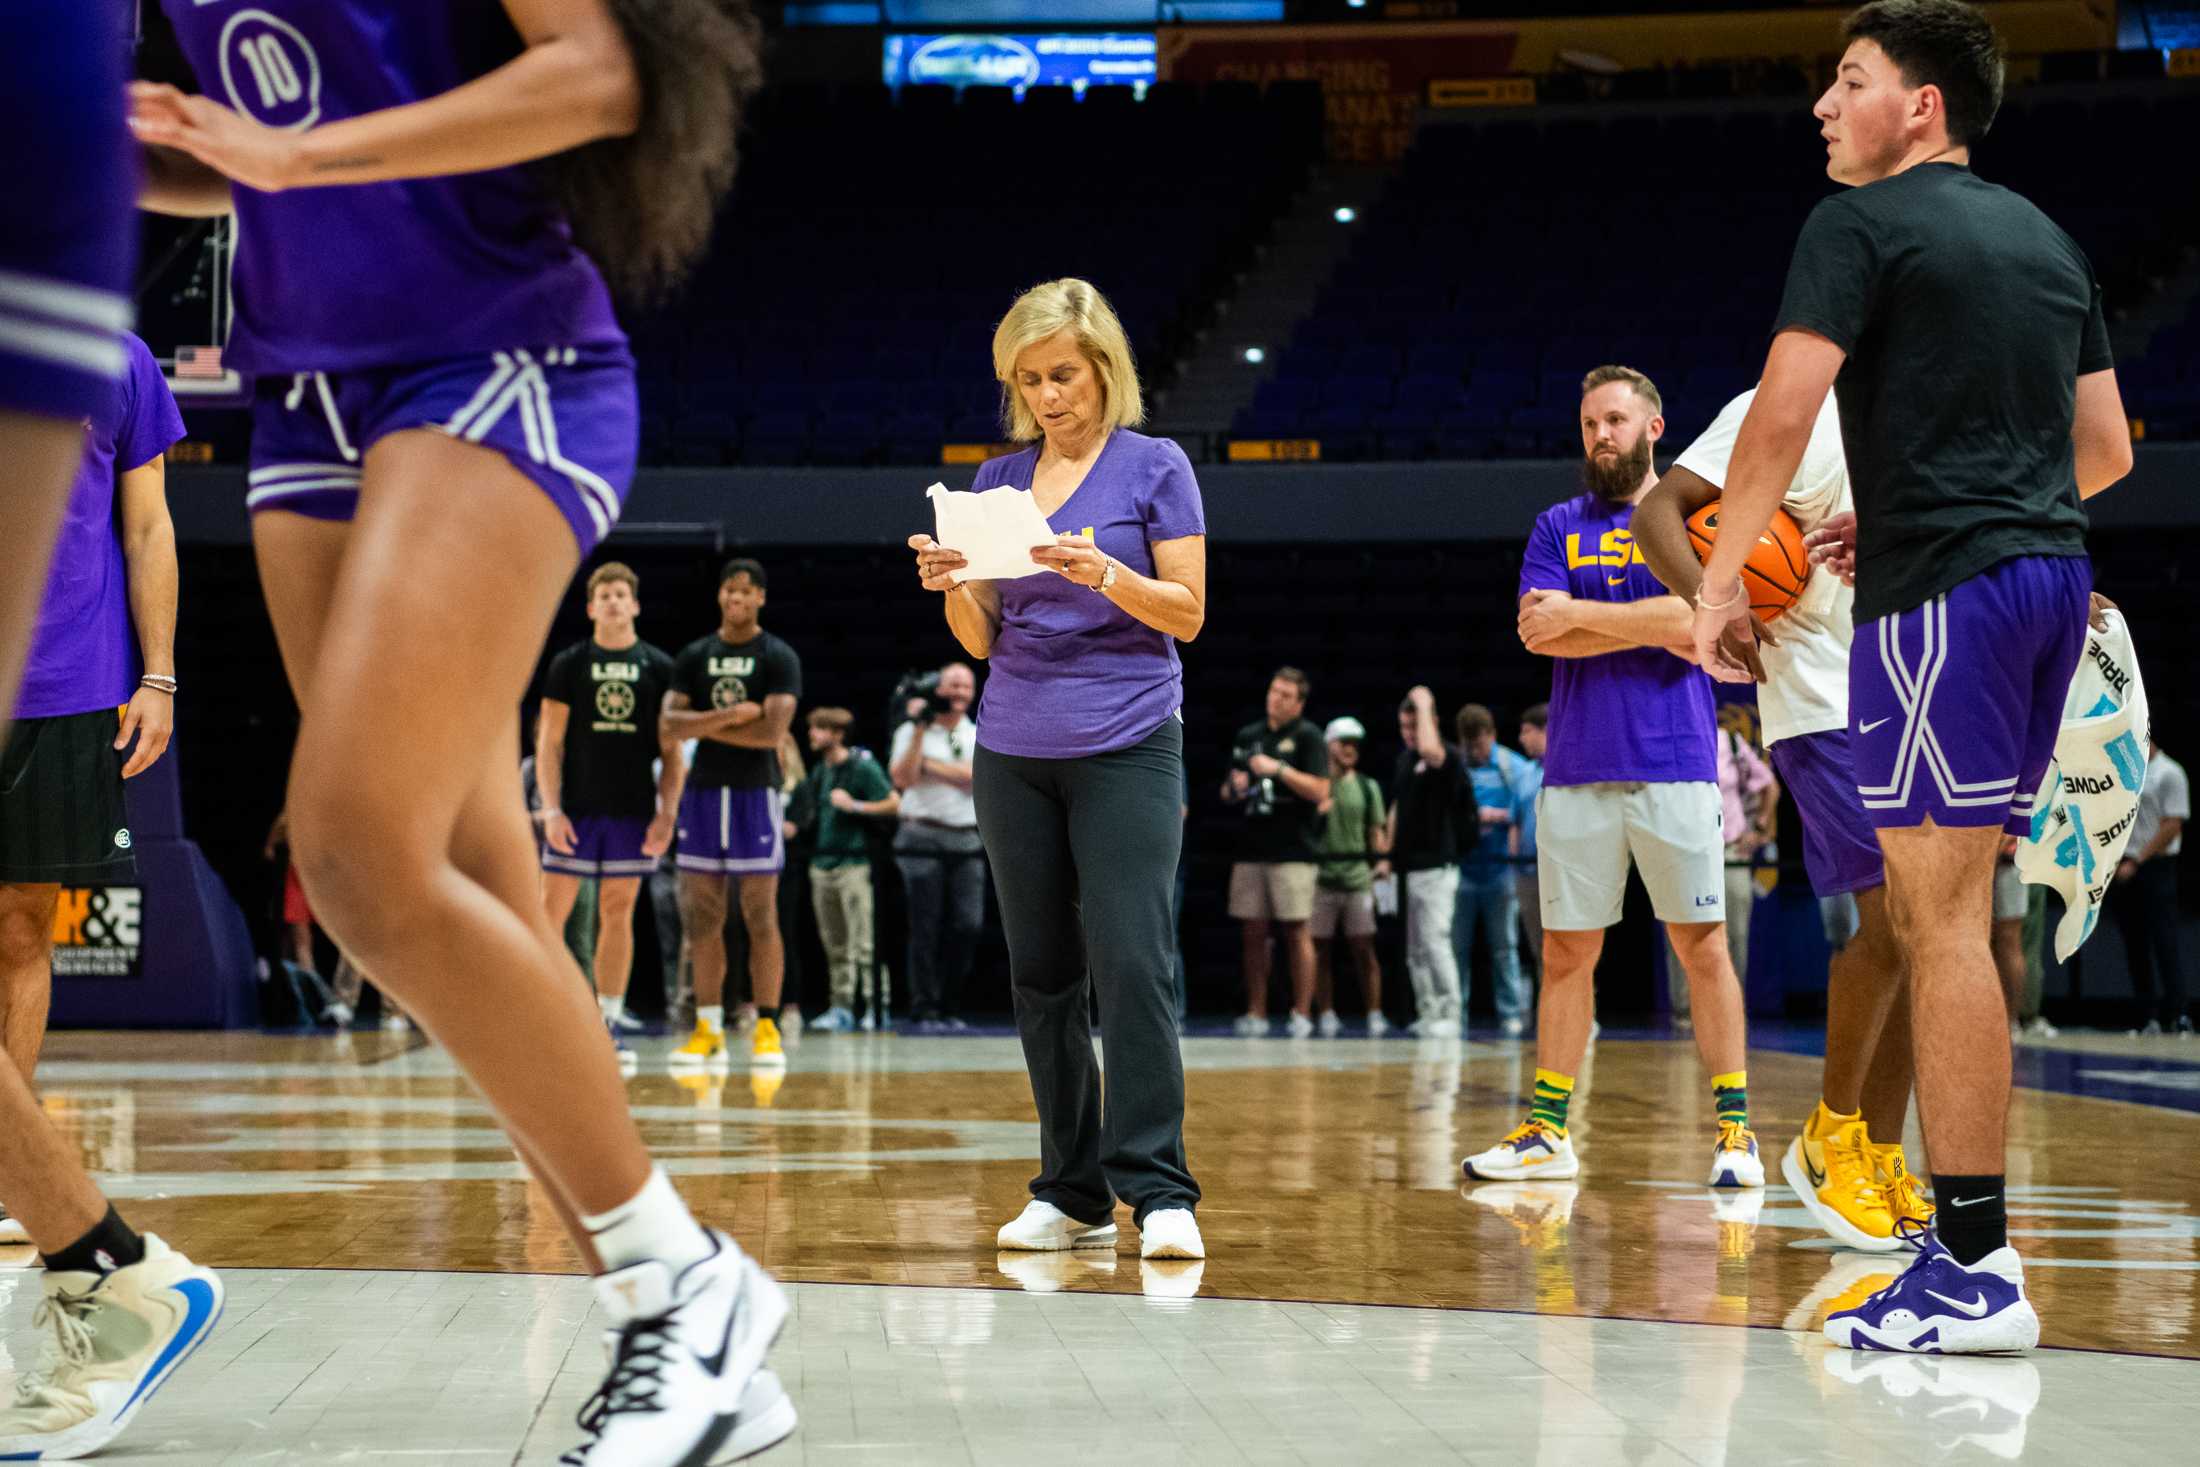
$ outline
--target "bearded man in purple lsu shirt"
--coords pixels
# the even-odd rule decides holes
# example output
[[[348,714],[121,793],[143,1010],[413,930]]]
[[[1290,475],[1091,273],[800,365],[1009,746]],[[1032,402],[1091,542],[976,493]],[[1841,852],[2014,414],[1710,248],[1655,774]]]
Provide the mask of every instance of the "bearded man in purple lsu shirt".
[[[1917,1093],[1934,1174],[1936,1215],[1909,1270],[1864,1305],[1827,1318],[1827,1339],[1851,1348],[1952,1353],[2028,1350],[2040,1331],[2005,1224],[2004,1133],[2012,1070],[2005,1009],[1989,946],[1993,873],[2003,832],[2028,829],[2031,799],[2052,755],[2070,679],[2084,642],[2090,583],[2081,500],[2121,479],[2133,461],[2097,284],[2083,252],[2034,205],[1970,171],[1970,148],[1991,126],[2004,85],[2002,45],[1984,14],[1959,0],[1879,0],[1851,15],[1837,78],[1816,104],[1831,177],[1849,189],[1818,204],[1798,238],[1760,387],[1735,440],[1717,542],[1704,567],[1692,637],[1703,664],[1722,680],[1746,680],[1742,644],[1756,639],[1737,572],[1788,486],[1828,390],[1835,392],[1857,509],[1849,521],[1813,534],[1856,587],[1849,713],[1855,781],[1885,857],[1887,910],[1911,980]]]
[[[269,608],[302,715],[287,797],[294,853],[310,900],[333,937],[432,1034],[483,1093],[554,1205],[620,1331],[609,1383],[581,1418],[587,1437],[567,1461],[641,1467],[759,1451],[794,1430],[796,1410],[763,1358],[790,1309],[783,1292],[725,1235],[701,1228],[641,1142],[605,1026],[543,910],[537,854],[516,768],[519,705],[573,571],[618,516],[637,454],[634,370],[606,288],[614,280],[641,304],[677,283],[700,256],[731,175],[746,97],[758,78],[759,29],[737,0],[168,0],[163,4],[205,96],[140,83],[130,119],[149,152],[145,203],[169,213],[238,215],[233,362],[259,379],[248,502]]]
[[[71,499],[71,484],[125,385],[129,358],[122,336],[133,316],[127,287],[134,258],[129,147],[120,95],[124,50],[119,5],[23,3],[6,7],[0,22],[0,130],[10,140],[0,159],[0,300],[0,492],[0,746],[47,586],[48,555]],[[0,1198],[14,1214],[0,1229],[39,1248],[45,1266],[43,1307],[59,1322],[55,1345],[0,1416],[0,1455],[90,1452],[113,1438],[210,1331],[220,1309],[221,1281],[153,1237],[132,1232],[86,1175],[74,1147],[55,1132],[17,1063],[0,1064]],[[30,972],[51,946],[51,908],[41,924],[36,911],[0,915],[0,967]],[[43,1029],[43,983],[34,1004],[14,1003],[4,1025],[12,1041]],[[104,1400],[87,1412],[78,1405],[88,1372],[78,1358],[97,1364]],[[24,753],[0,755],[0,784]],[[113,760],[109,727],[93,752]],[[131,696],[111,682],[100,691]],[[92,1351],[70,1348],[89,1337]]]
[[[1746,1122],[1745,1017],[1724,933],[1724,859],[1711,686],[1688,655],[1686,604],[1668,593],[1642,561],[1629,529],[1635,506],[1656,482],[1653,449],[1663,430],[1662,399],[1651,380],[1631,368],[1604,365],[1583,379],[1580,415],[1587,492],[1544,512],[1530,537],[1519,582],[1520,632],[1527,650],[1554,658],[1546,759],[1536,824],[1544,946],[1537,1041],[1538,1099],[1529,1119],[1491,1149],[1464,1159],[1470,1177],[1574,1176],[1579,1164],[1565,1124],[1566,1105],[1586,1051],[1594,1009],[1593,976],[1606,929],[1619,920],[1630,865],[1638,870],[1689,978],[1699,1052],[1711,1075],[1719,1120],[1710,1169],[1711,1185],[1762,1186],[1762,1166]]]

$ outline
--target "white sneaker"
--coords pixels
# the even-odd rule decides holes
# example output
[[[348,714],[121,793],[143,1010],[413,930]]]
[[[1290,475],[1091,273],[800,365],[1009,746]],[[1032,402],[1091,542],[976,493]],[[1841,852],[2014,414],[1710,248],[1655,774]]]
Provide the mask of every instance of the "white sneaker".
[[[1265,1018],[1247,1013],[1239,1016],[1234,1022],[1233,1033],[1238,1037],[1266,1037],[1270,1031],[1269,1021]]]
[[[355,1011],[351,1005],[338,1001],[330,1003],[323,1011],[321,1017],[324,1023],[337,1028],[349,1028],[355,1017]]]
[[[1708,1182],[1713,1188],[1762,1188],[1765,1184],[1765,1171],[1756,1138],[1749,1128],[1736,1122],[1726,1121],[1719,1124]]]
[[[854,1028],[854,1019],[850,1011],[843,1007],[836,1005],[831,1007],[808,1026],[812,1032],[827,1033],[848,1032]]]
[[[1387,1018],[1380,1010],[1369,1012],[1367,1020],[1367,1033],[1370,1038],[1380,1038],[1387,1034],[1392,1027]]]
[[[1578,1175],[1579,1163],[1569,1136],[1561,1135],[1542,1123],[1533,1120],[1523,1123],[1492,1148],[1465,1158],[1461,1167],[1468,1177],[1486,1180],[1511,1180],[1531,1178],[1568,1179]]]
[[[1421,1038],[1456,1039],[1461,1037],[1463,1032],[1461,1021],[1457,1019],[1440,1019],[1427,1022],[1421,1030]]]
[[[1151,1211],[1140,1226],[1142,1259],[1204,1259],[1206,1255],[1203,1240],[1192,1212],[1182,1207]]]
[[[787,1007],[783,1009],[778,1025],[783,1042],[789,1044],[797,1043],[805,1028],[805,1020],[800,1008]]]
[[[31,1241],[24,1225],[5,1211],[4,1206],[0,1206],[0,1245],[27,1245]]]
[[[1085,1247],[1114,1247],[1119,1232],[1113,1219],[1097,1225],[1080,1222],[1048,1203],[1034,1198],[1018,1217],[1000,1228],[997,1235],[997,1247],[1004,1250],[1049,1251]]]
[[[1524,1020],[1518,1017],[1508,1017],[1501,1021],[1500,1030],[1503,1037],[1509,1039],[1517,1039],[1524,1035],[1526,1026]]]
[[[209,1335],[222,1312],[225,1292],[216,1273],[195,1265],[154,1235],[145,1234],[146,1258],[107,1275],[83,1272],[48,1272],[34,1321],[54,1332],[54,1349],[39,1367],[19,1378],[12,1404],[0,1414],[0,1459],[68,1459],[91,1455],[118,1436],[157,1390]]]
[[[1303,1039],[1313,1035],[1315,1028],[1313,1020],[1305,1014],[1294,1011],[1289,1015],[1287,1029],[1289,1037],[1293,1039]]]
[[[2029,1038],[2051,1039],[2060,1037],[2060,1030],[2042,1015],[2035,1017],[2023,1026],[2023,1036]]]
[[[1317,1031],[1322,1038],[1335,1038],[1341,1034],[1343,1027],[1341,1020],[1334,1010],[1325,1010],[1319,1017],[1317,1024]]]
[[[759,1387],[763,1359],[790,1313],[786,1294],[730,1238],[711,1230],[716,1252],[675,1275],[669,1265],[652,1260],[602,1275],[594,1282],[598,1301],[618,1329],[610,1374],[577,1418],[590,1439],[560,1459],[570,1467],[666,1467],[729,1462],[762,1450],[794,1430],[795,1411],[775,1379]]]

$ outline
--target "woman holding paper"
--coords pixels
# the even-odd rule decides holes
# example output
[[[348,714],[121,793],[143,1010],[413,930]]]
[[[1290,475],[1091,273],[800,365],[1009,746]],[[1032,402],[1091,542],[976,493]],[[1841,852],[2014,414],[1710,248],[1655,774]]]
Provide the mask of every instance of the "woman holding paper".
[[[1131,1205],[1145,1258],[1204,1258],[1193,1210],[1201,1194],[1186,1165],[1182,1133],[1184,1086],[1174,1015],[1171,898],[1182,833],[1182,673],[1174,642],[1196,637],[1205,616],[1205,537],[1201,497],[1188,460],[1174,443],[1133,432],[1144,416],[1129,345],[1115,313],[1095,287],[1073,278],[1038,286],[1019,299],[997,329],[992,350],[1011,439],[1031,446],[981,466],[974,487],[1025,490],[1057,536],[1031,551],[1031,572],[993,580],[957,579],[969,560],[925,535],[911,537],[924,587],[942,592],[948,624],[969,654],[990,664],[979,716],[973,790],[1010,952],[1016,1014],[1042,1130],[1042,1164],[1025,1211],[999,1230],[1000,1248],[1051,1250],[1115,1244],[1114,1201]],[[1108,1071],[1105,1106],[1088,1030],[1088,976],[1097,993]]]

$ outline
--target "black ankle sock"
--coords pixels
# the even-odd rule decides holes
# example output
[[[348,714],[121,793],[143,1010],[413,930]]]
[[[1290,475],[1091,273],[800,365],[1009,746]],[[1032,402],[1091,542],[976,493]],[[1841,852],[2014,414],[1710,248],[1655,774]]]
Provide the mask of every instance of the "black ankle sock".
[[[146,1252],[142,1238],[124,1222],[111,1204],[101,1221],[80,1239],[57,1253],[42,1255],[44,1266],[51,1272],[88,1272],[104,1275],[142,1261]]]
[[[2004,1175],[1954,1175],[1936,1172],[1933,1179],[1936,1205],[1935,1226],[1940,1241],[1960,1264],[1968,1266],[2007,1244]]]
[[[759,1018],[769,1020],[776,1025],[780,1021],[781,1011],[781,1006],[776,1005],[770,1006],[759,1005],[757,1010]]]

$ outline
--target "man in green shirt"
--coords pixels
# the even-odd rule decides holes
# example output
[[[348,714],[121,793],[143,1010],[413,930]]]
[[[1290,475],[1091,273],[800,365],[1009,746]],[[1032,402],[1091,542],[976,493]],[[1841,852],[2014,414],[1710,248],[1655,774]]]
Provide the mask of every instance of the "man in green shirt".
[[[1380,784],[1356,769],[1366,731],[1357,718],[1341,717],[1330,721],[1324,732],[1332,778],[1329,797],[1318,807],[1324,822],[1315,848],[1321,857],[1310,924],[1317,951],[1315,1000],[1320,1035],[1334,1038],[1343,1026],[1334,1009],[1334,952],[1340,930],[1359,972],[1370,1037],[1380,1037],[1389,1027],[1380,1005],[1381,971],[1374,943],[1376,926],[1373,890],[1378,859],[1387,849],[1385,808]]]
[[[830,975],[831,1007],[809,1026],[813,1031],[840,1032],[855,1028],[854,1006],[862,979],[873,971],[873,892],[866,820],[896,815],[900,800],[876,759],[848,748],[848,733],[855,718],[847,709],[828,707],[814,709],[807,718],[809,743],[815,759],[809,782],[818,819],[815,847],[810,866],[813,905]]]

